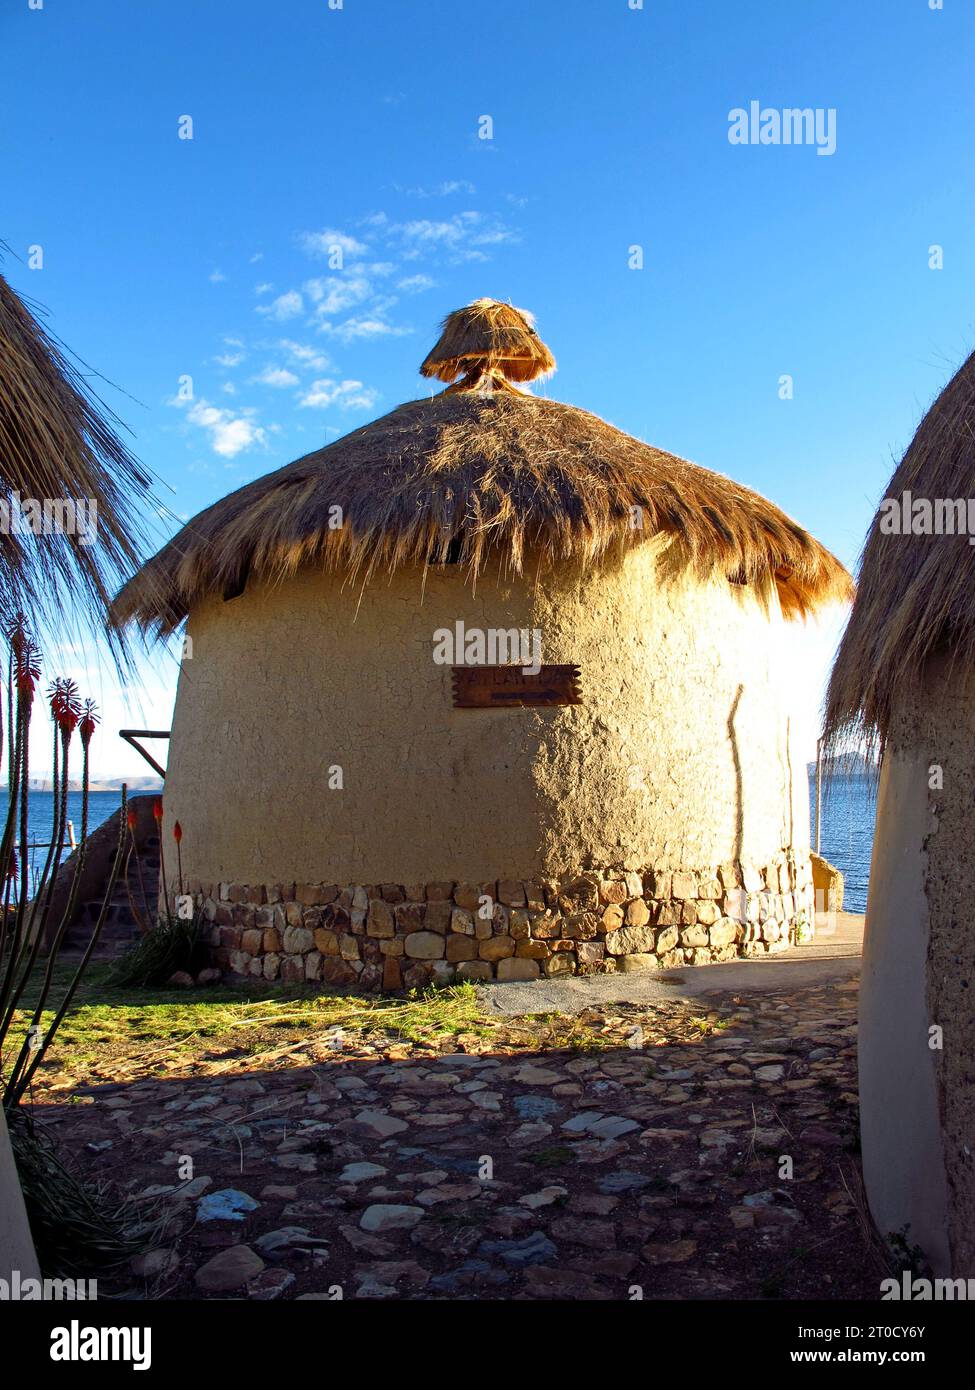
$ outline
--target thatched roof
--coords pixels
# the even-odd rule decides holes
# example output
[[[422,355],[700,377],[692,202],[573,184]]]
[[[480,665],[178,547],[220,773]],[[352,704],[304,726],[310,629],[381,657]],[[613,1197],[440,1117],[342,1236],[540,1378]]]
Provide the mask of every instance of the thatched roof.
[[[803,614],[826,600],[849,598],[853,584],[843,567],[825,548],[763,497],[721,476],[647,445],[580,409],[519,393],[471,390],[405,404],[353,433],[239,489],[198,515],[124,587],[114,605],[114,620],[168,635],[191,609],[210,594],[238,594],[249,577],[274,583],[311,564],[362,579],[407,563],[434,564],[456,558],[472,578],[490,561],[518,573],[531,550],[551,563],[575,555],[591,561],[664,532],[677,543],[672,552],[703,575],[717,568],[739,583],[750,582],[766,598],[775,586],[787,615]],[[342,508],[342,529],[330,529],[335,507]]]
[[[832,745],[853,734],[882,747],[887,737],[895,703],[917,698],[926,661],[940,650],[950,650],[954,658],[968,665],[975,663],[975,549],[967,534],[884,534],[880,523],[889,528],[893,509],[881,503],[869,531],[860,560],[857,598],[836,659],[827,696],[825,736]],[[932,528],[938,527],[938,513],[947,518],[946,502],[975,499],[975,357],[972,353],[929,409],[887,488],[885,498],[897,502],[902,513],[904,494],[911,494],[911,509],[923,529],[925,512],[930,511]]]
[[[34,619],[64,621],[66,601],[76,600],[82,620],[98,626],[119,580],[138,561],[137,542],[141,534],[134,503],[148,494],[149,480],[115,432],[113,418],[87,390],[83,379],[6,281],[0,275],[0,497],[19,519],[0,531],[0,617],[22,609]],[[22,503],[95,502],[98,511],[93,543],[85,544],[85,534],[58,529],[36,536],[28,526],[20,526],[16,494]]]
[[[531,314],[499,301],[481,298],[447,316],[443,321],[441,337],[421,365],[421,374],[450,384],[463,375],[465,385],[475,385],[484,377],[491,377],[498,386],[506,381],[527,382],[551,373],[556,367],[554,356],[537,334]]]

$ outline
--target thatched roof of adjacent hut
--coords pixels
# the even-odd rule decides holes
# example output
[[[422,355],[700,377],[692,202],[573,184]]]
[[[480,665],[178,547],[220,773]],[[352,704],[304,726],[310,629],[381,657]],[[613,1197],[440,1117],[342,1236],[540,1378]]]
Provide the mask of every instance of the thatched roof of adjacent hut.
[[[635,439],[584,410],[511,390],[485,391],[483,382],[408,404],[277,471],[248,484],[195,517],[122,589],[113,608],[114,621],[166,636],[209,594],[239,594],[248,579],[276,583],[309,564],[363,579],[408,563],[432,565],[455,559],[473,580],[488,562],[519,574],[529,554],[551,563],[577,556],[589,562],[662,534],[674,541],[671,554],[703,576],[718,570],[737,583],[750,583],[765,600],[776,590],[786,615],[801,615],[829,600],[850,598],[853,583],[842,565],[806,531],[760,495],[730,480]]]
[[[555,358],[536,332],[532,315],[505,303],[487,298],[482,298],[449,314],[443,321],[441,337],[421,365],[421,374],[450,384],[463,375],[465,385],[476,385],[483,377],[494,377],[498,385],[506,381],[525,383],[549,374],[555,369]]]
[[[141,534],[134,503],[148,495],[149,480],[115,432],[113,418],[89,392],[81,376],[2,276],[0,276],[0,494],[6,506],[21,513],[17,502],[91,502],[97,506],[97,526],[93,545],[81,534],[61,529],[37,536],[26,526],[0,528],[0,615],[7,616],[19,608],[33,617],[64,618],[65,599],[75,599],[83,616],[102,618],[119,580],[138,561],[137,542]]]
[[[975,498],[975,356],[973,352],[930,407],[891,480],[869,530],[860,561],[856,601],[836,659],[827,696],[825,736],[832,745],[852,734],[882,747],[888,735],[895,703],[916,699],[928,658],[945,649],[967,665],[975,664],[975,548],[968,533],[945,533],[947,516],[957,516],[952,503],[963,502],[967,520],[969,498]],[[905,494],[910,494],[908,510],[921,534],[886,533],[880,527],[891,528],[894,501],[903,517]],[[940,534],[924,534],[926,514]]]

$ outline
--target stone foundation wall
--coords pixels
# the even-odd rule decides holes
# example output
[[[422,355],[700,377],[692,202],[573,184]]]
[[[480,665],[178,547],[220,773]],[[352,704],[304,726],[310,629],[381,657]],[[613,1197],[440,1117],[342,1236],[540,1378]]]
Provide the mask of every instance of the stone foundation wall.
[[[395,990],[465,979],[511,981],[550,976],[679,967],[763,955],[793,945],[801,925],[815,922],[810,857],[785,851],[764,869],[737,863],[699,872],[587,870],[555,880],[502,880],[476,884],[447,882],[369,885],[192,883],[187,886],[207,921],[214,964],[229,976],[353,986],[363,991]]]

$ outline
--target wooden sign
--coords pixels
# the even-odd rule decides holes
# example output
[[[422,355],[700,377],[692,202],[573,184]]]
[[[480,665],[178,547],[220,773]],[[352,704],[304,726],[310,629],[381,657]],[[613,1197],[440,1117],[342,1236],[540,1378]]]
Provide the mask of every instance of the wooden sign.
[[[452,666],[454,708],[491,708],[572,705],[582,703],[579,688],[580,672],[578,665],[544,665],[536,672],[527,672],[520,666],[501,665],[485,666]]]

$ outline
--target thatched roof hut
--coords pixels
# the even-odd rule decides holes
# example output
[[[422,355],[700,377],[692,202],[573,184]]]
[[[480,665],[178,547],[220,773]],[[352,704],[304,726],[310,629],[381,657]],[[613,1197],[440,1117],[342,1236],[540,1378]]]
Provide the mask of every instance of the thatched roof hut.
[[[971,984],[975,974],[975,945],[968,927],[975,901],[975,842],[971,817],[975,770],[975,390],[975,354],[969,357],[927,412],[893,477],[875,516],[862,554],[856,603],[838,653],[827,697],[826,736],[833,746],[859,738],[883,751],[865,934],[860,1027],[861,1128],[865,1179],[872,1212],[882,1235],[906,1230],[909,1244],[921,1246],[937,1274],[975,1277],[975,1168],[970,1147],[975,1115],[970,1066],[975,1037]],[[943,1046],[931,1033],[943,1029]]]
[[[594,564],[628,547],[666,537],[672,544],[672,562],[689,566],[703,578],[716,569],[767,601],[773,593],[786,616],[802,616],[826,602],[848,600],[853,592],[849,574],[819,542],[762,496],[717,474],[639,441],[584,410],[530,395],[469,389],[401,405],[384,417],[234,492],[195,517],[121,590],[113,609],[114,619],[168,635],[204,597],[255,581],[276,584],[310,565],[363,581],[406,565],[436,566],[450,553],[474,579],[487,566],[521,576],[528,552],[544,566],[577,560]],[[482,299],[445,319],[445,334],[422,366],[444,362],[444,381],[465,368],[464,344],[486,346],[498,336],[498,309],[522,319],[522,312]],[[476,311],[485,317],[480,330],[457,341],[452,320],[471,322]],[[555,362],[532,329],[539,361]],[[507,370],[507,359],[498,354],[487,371]],[[336,506],[341,508],[342,525],[332,525]]]
[[[860,563],[857,600],[831,675],[825,729],[832,742],[858,734],[883,746],[888,736],[895,705],[917,701],[928,662],[939,650],[950,651],[957,662],[975,667],[975,549],[968,536],[975,536],[975,507],[969,502],[975,481],[975,352],[964,363],[928,410],[891,480],[867,536]]]
[[[119,580],[137,562],[141,527],[136,504],[149,496],[149,479],[116,433],[117,422],[91,394],[79,373],[4,278],[0,275],[0,492],[4,523],[0,530],[0,604],[6,614],[18,609],[64,620],[65,599],[69,596],[99,625]]]
[[[449,384],[463,376],[455,390],[479,385],[488,378],[496,388],[511,382],[525,383],[551,374],[555,369],[555,359],[535,330],[532,316],[526,311],[498,301],[482,298],[449,314],[443,321],[441,337],[421,365],[421,374]]]
[[[306,969],[256,942],[227,903],[305,890],[309,905],[350,927],[347,958],[312,962],[310,978],[395,979],[400,954],[413,973],[516,976],[644,962],[714,959],[786,945],[808,907],[808,836],[804,765],[792,746],[791,704],[776,662],[781,623],[851,594],[851,579],[829,551],[767,500],[725,478],[636,440],[581,409],[519,393],[508,381],[501,306],[476,302],[468,339],[445,333],[444,374],[465,370],[465,388],[411,403],[221,500],[193,520],[121,590],[113,617],[166,635],[188,615],[192,655],[181,675],[172,739],[166,802],[184,827],[183,856],[213,914],[225,963],[252,973]],[[498,906],[493,934],[464,933],[478,885]],[[541,653],[541,670],[520,654],[519,635]],[[529,371],[517,336],[511,349],[520,379]],[[480,376],[468,370],[470,343],[483,349]],[[534,365],[553,360],[539,341]]]

